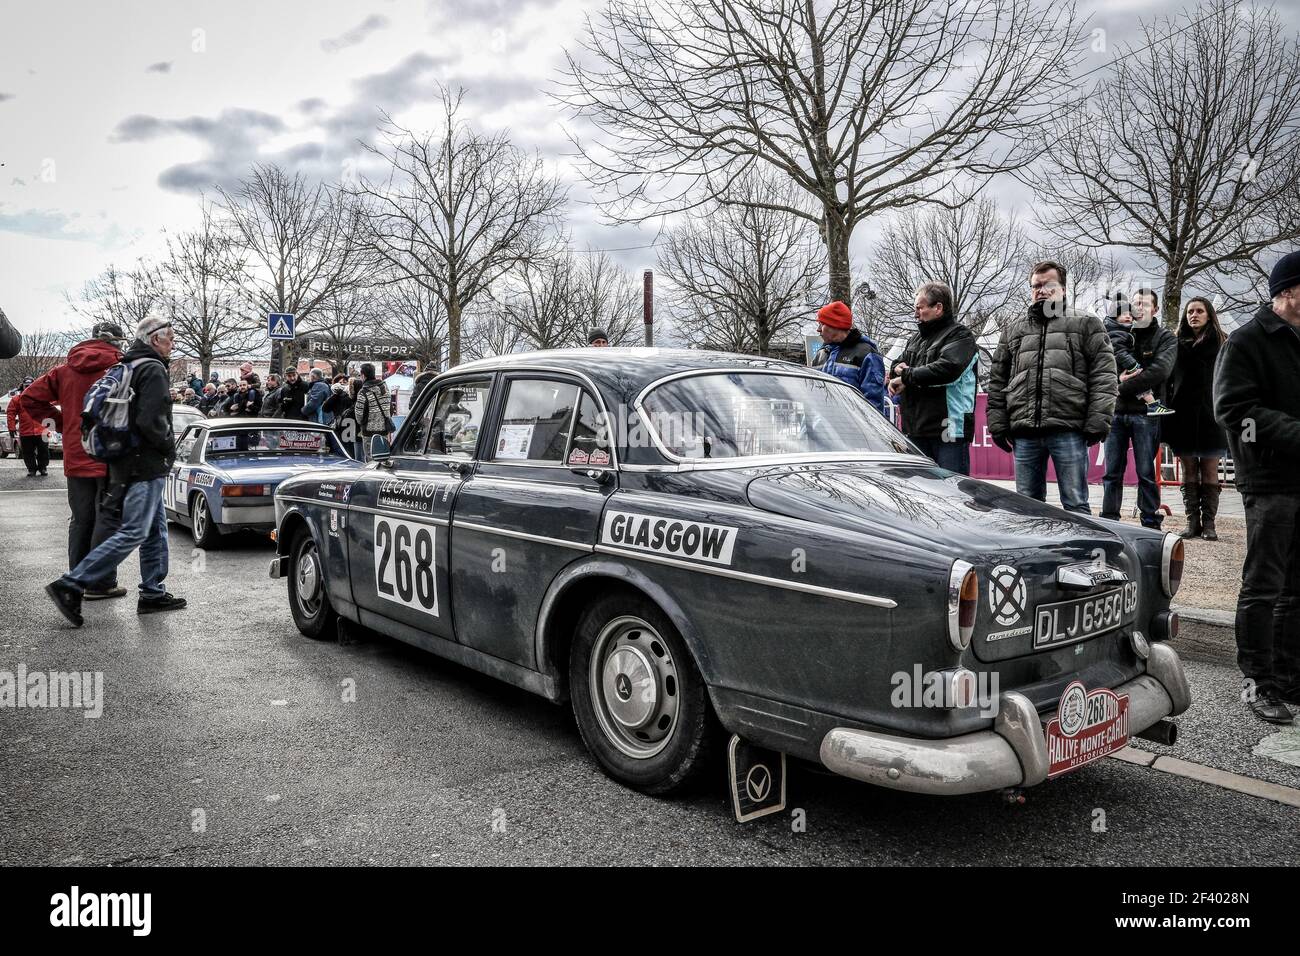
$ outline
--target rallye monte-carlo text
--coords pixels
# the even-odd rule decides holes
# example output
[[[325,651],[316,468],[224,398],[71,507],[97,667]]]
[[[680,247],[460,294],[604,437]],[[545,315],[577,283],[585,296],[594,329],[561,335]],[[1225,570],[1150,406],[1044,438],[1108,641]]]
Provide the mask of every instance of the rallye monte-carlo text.
[[[349,458],[329,425],[279,419],[199,418],[184,427],[177,440],[175,460],[164,486],[164,506],[167,519],[188,526],[196,546],[206,549],[218,545],[221,535],[240,530],[269,531],[275,528],[273,494],[281,480],[303,471],[321,468],[361,468],[361,463]]]
[[[940,468],[923,456],[852,388],[818,372],[774,360],[696,351],[592,349],[504,356],[460,366],[438,377],[421,395],[386,456],[362,470],[313,470],[283,481],[275,496],[278,553],[271,576],[287,578],[293,620],[307,636],[332,636],[339,615],[570,706],[591,754],[612,777],[647,793],[673,792],[708,764],[723,739],[781,752],[863,781],[902,790],[949,795],[1033,785],[1114,751],[1139,732],[1155,733],[1190,704],[1180,657],[1165,643],[1178,629],[1170,604],[1182,571],[1182,544],[1176,536],[1070,513]]]

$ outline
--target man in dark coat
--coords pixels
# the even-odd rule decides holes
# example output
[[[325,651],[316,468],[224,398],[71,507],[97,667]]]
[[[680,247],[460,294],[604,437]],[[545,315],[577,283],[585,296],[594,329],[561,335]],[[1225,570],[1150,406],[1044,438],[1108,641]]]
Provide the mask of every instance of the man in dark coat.
[[[141,577],[137,614],[146,614],[183,608],[186,602],[169,594],[162,585],[168,570],[167,525],[162,496],[174,455],[168,363],[174,343],[170,320],[149,317],[138,324],[135,341],[123,359],[132,369],[129,421],[134,444],[124,455],[109,462],[110,491],[104,507],[121,508],[120,528],[94,549],[73,569],[45,588],[63,616],[77,628],[83,624],[81,608],[84,589],[108,578],[133,551],[139,548]]]
[[[1061,264],[1047,260],[1032,267],[1030,285],[1033,302],[1025,316],[1013,320],[1003,332],[992,362],[988,395],[988,427],[993,443],[1014,455],[1017,492],[1044,502],[1048,460],[1054,465],[1063,509],[1090,515],[1088,484],[1088,448],[1106,439],[1115,407],[1117,387],[1116,368],[1111,344],[1101,320],[1072,308],[1066,301],[1066,270]]]
[[[888,390],[901,404],[902,431],[924,453],[945,469],[966,475],[970,472],[970,443],[973,435],[976,386],[976,341],[971,330],[955,319],[953,292],[945,283],[931,282],[920,287],[914,306],[919,329],[908,341],[900,358],[891,368]]]
[[[1230,335],[1220,350],[1215,379],[1214,398],[1216,419],[1225,428],[1234,463],[1237,488],[1243,498],[1247,531],[1247,547],[1235,623],[1239,665],[1247,685],[1242,697],[1256,716],[1273,724],[1290,724],[1294,718],[1287,705],[1300,706],[1300,251],[1281,258],[1270,274],[1271,303],[1263,304],[1251,320]]]
[[[1160,442],[1160,412],[1166,408],[1160,403],[1177,358],[1177,339],[1157,320],[1158,294],[1151,289],[1140,289],[1132,298],[1132,355],[1138,366],[1120,373],[1115,414],[1105,442],[1106,472],[1103,481],[1104,490],[1101,517],[1119,521],[1129,453],[1131,443],[1138,479],[1138,505],[1142,525],[1158,530],[1161,526],[1160,492],[1155,473],[1155,458]],[[1149,392],[1157,405],[1153,408],[1146,397]]]

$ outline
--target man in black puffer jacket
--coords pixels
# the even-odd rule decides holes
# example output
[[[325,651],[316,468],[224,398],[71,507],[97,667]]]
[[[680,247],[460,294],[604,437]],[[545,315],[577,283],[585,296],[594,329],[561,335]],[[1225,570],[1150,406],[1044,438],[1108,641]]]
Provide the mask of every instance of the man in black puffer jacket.
[[[144,614],[183,608],[186,602],[167,593],[163,585],[168,569],[167,525],[163,502],[163,492],[174,457],[168,361],[174,342],[170,320],[149,317],[138,324],[136,340],[123,359],[131,368],[130,429],[134,439],[134,447],[108,464],[109,487],[101,507],[122,510],[118,530],[95,548],[72,570],[45,588],[64,617],[77,628],[82,625],[81,605],[84,588],[113,576],[116,568],[139,547],[141,576],[137,614]]]
[[[976,342],[972,331],[956,320],[952,289],[943,283],[933,282],[921,286],[916,295],[915,310],[919,330],[908,341],[900,358],[891,367],[888,385],[889,395],[897,397],[901,406],[902,430],[913,443],[942,467],[966,476],[970,471],[970,443],[972,439],[976,388]]]
[[[1101,321],[1066,304],[1066,270],[1057,262],[1041,262],[1030,271],[1033,301],[1027,315],[1014,321],[1004,330],[993,360],[988,395],[988,426],[993,442],[1015,456],[1017,492],[1041,501],[1046,500],[1046,475],[1049,458],[1054,465],[1063,508],[1090,515],[1087,480],[1088,448],[1102,441],[1109,431],[1117,395],[1116,365],[1110,341]]]
[[[1244,502],[1247,542],[1235,623],[1239,666],[1247,682],[1246,703],[1258,717],[1271,723],[1288,724],[1294,720],[1286,705],[1300,706],[1300,251],[1280,259],[1270,275],[1271,304],[1263,304],[1253,318],[1229,336],[1220,351],[1215,375],[1214,402],[1216,420],[1225,428],[1235,467],[1235,480]]]

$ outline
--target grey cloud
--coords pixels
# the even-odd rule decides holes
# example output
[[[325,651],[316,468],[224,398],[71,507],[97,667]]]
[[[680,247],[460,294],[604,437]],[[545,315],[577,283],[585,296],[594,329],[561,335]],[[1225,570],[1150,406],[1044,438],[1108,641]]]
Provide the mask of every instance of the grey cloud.
[[[439,95],[441,70],[453,59],[417,52],[408,56],[389,69],[362,77],[353,83],[355,94],[352,100],[322,124],[325,131],[333,141],[352,147],[356,140],[369,142],[380,119],[380,110],[395,113],[416,103],[435,99]]]
[[[15,98],[15,94],[0,93],[0,102],[4,102]]]
[[[303,113],[309,114],[317,112],[322,109],[327,105],[324,99],[317,97],[312,97],[300,101],[296,104],[296,108]]]
[[[171,72],[173,63],[170,61],[158,61],[146,67],[145,72],[150,73],[154,73],[167,74]]]
[[[147,141],[161,136],[177,133],[186,134],[210,141],[247,139],[249,135],[257,132],[278,133],[285,131],[285,123],[277,117],[260,111],[235,108],[222,111],[216,119],[194,116],[178,119],[164,119],[143,114],[135,114],[119,122],[110,135],[109,140],[115,143]]]
[[[4,231],[46,238],[90,240],[96,237],[86,233],[68,232],[69,227],[73,225],[78,217],[54,210],[27,209],[21,212],[11,213],[0,210],[0,231]]]
[[[387,27],[390,23],[387,17],[377,14],[372,14],[360,23],[337,37],[324,39],[320,44],[322,50],[328,53],[332,53],[362,43],[370,34]]]
[[[11,179],[10,186],[25,187],[27,184],[25,180],[19,177],[14,177]]]
[[[461,0],[450,9],[456,24],[476,23],[488,26],[504,27],[509,23],[512,17],[525,7],[532,6],[548,9],[556,5],[560,0]],[[441,0],[429,0],[427,5],[431,18],[435,23],[435,33],[447,19],[448,6]]]

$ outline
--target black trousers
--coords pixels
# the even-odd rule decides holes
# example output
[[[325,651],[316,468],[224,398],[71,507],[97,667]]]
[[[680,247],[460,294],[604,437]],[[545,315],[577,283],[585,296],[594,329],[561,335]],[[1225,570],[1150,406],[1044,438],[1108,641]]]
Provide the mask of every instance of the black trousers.
[[[48,446],[42,434],[35,436],[22,436],[20,440],[22,456],[29,473],[47,470],[49,462],[49,453]]]
[[[1300,493],[1248,494],[1243,495],[1247,528],[1247,548],[1236,616],[1236,635],[1239,667],[1246,678],[1254,681],[1257,692],[1283,693],[1289,697],[1300,692]]]
[[[107,477],[83,477],[67,476],[67,495],[71,513],[68,540],[69,570],[75,568],[88,553],[113,534],[120,524],[120,511],[104,505],[109,486]],[[101,589],[116,586],[115,574],[112,578],[97,583],[94,588]]]

